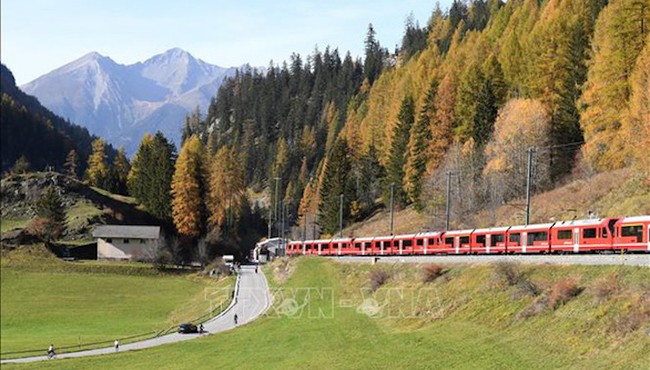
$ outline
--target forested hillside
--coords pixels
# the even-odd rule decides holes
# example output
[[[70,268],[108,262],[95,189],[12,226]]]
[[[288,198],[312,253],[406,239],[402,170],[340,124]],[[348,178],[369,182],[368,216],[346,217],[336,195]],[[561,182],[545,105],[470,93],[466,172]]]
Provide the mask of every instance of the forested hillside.
[[[49,166],[53,169],[63,171],[66,160],[72,149],[76,155],[76,174],[81,175],[86,167],[86,160],[91,152],[91,143],[96,137],[90,135],[86,129],[71,123],[53,113],[41,105],[37,99],[24,93],[17,87],[11,71],[5,65],[0,65],[0,89],[2,97],[1,108],[1,171],[4,172],[12,168],[17,160],[23,156],[33,170],[42,170]],[[114,157],[116,152],[112,147],[108,146],[106,152],[110,159]]]
[[[224,83],[205,117],[187,117],[184,138],[197,133],[211,154],[228,147],[231,157],[242,167],[244,184],[258,191],[265,190],[273,204],[276,191],[287,206],[289,221],[311,229],[315,220],[324,235],[338,232],[339,203],[343,194],[344,224],[366,216],[380,204],[387,205],[392,191],[398,208],[412,204],[430,214],[439,214],[446,199],[446,181],[454,184],[453,196],[458,198],[457,216],[503,204],[525,194],[527,160],[530,148],[533,191],[547,190],[572,178],[635,165],[640,176],[648,175],[650,144],[650,33],[650,0],[519,0],[504,2],[497,0],[454,1],[449,10],[435,8],[425,28],[407,19],[402,45],[393,54],[379,44],[371,24],[365,39],[366,53],[363,62],[346,55],[342,60],[337,49],[316,50],[307,57],[293,54],[289,62],[278,65],[271,63],[266,71],[244,70]],[[279,220],[282,206],[276,206],[270,217]]]

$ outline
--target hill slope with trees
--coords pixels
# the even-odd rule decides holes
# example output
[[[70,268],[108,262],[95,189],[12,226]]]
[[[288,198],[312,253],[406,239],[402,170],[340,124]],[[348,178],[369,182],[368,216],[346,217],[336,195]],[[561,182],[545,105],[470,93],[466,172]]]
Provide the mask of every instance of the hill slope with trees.
[[[39,170],[49,167],[63,172],[65,165],[69,158],[70,152],[74,150],[77,164],[74,173],[81,176],[86,167],[85,161],[91,153],[91,142],[97,138],[89,134],[87,130],[68,121],[56,115],[41,105],[37,99],[24,93],[17,87],[12,72],[5,66],[0,64],[0,89],[2,97],[1,107],[2,111],[1,118],[1,171],[5,172],[11,168],[19,158],[24,157],[28,162],[32,169]],[[115,157],[116,151],[108,145],[106,154],[111,158]]]
[[[575,179],[630,166],[640,180],[649,181],[648,158],[650,130],[648,69],[650,6],[649,0],[580,0],[520,1],[476,0],[454,1],[448,10],[434,9],[427,25],[422,28],[408,17],[402,44],[393,54],[379,44],[372,24],[367,28],[365,60],[354,60],[347,54],[342,60],[337,49],[316,50],[305,58],[297,54],[281,65],[271,63],[265,72],[246,70],[225,81],[204,118],[196,114],[186,120],[184,139],[196,133],[211,154],[227,147],[244,169],[244,185],[263,193],[273,224],[285,215],[301,234],[314,229],[330,235],[338,231],[339,206],[342,202],[345,225],[368,216],[379,206],[388,207],[392,195],[398,209],[412,204],[432,217],[444,212],[447,179],[452,178],[460,205],[451,217],[459,221],[480,210],[492,209],[525,195],[527,155],[531,148],[532,192],[541,192]],[[346,180],[334,180],[342,170]]]

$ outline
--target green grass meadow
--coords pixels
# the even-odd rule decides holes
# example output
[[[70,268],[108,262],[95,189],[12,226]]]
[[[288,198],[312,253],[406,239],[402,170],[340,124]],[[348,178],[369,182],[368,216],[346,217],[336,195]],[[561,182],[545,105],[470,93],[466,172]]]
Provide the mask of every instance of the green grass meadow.
[[[72,263],[44,258],[32,258],[33,266],[28,266],[28,260],[8,261],[3,257],[1,272],[1,347],[3,353],[8,352],[45,348],[52,342],[58,347],[71,346],[87,343],[112,340],[165,329],[182,322],[197,318],[209,311],[210,303],[205,297],[206,291],[219,293],[209,297],[213,304],[218,300],[227,301],[228,292],[234,281],[231,277],[217,282],[192,275],[175,275],[158,273],[148,265],[136,264],[96,262],[86,263]]]
[[[578,296],[555,310],[546,310],[535,316],[522,320],[516,315],[534,302],[536,297],[519,297],[515,287],[504,287],[495,283],[493,267],[487,266],[447,267],[443,276],[430,283],[420,282],[421,266],[408,265],[376,266],[337,263],[318,258],[301,258],[287,263],[275,264],[264,268],[276,294],[273,308],[260,320],[231,331],[195,340],[138,351],[78,359],[63,359],[36,364],[39,368],[52,369],[205,369],[228,368],[265,369],[376,369],[414,369],[595,368],[645,368],[650,351],[647,322],[621,333],[616,330],[634,305],[644,301],[644,294],[649,293],[650,269],[629,267],[521,266],[522,272],[543,291],[548,291],[556,281],[569,277],[577,280],[583,291]],[[374,269],[386,269],[392,277],[375,292],[370,291],[369,277]],[[602,302],[595,298],[603,279],[616,275],[616,285]],[[379,314],[372,316],[363,304],[372,300],[382,306]],[[6,368],[35,368],[31,365],[6,365]]]

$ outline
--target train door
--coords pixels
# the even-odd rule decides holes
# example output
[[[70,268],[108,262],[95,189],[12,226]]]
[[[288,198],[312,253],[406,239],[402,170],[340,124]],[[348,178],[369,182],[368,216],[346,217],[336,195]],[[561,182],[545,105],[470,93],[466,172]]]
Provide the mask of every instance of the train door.
[[[490,253],[491,241],[491,234],[487,234],[485,237],[485,251],[488,255]]]
[[[527,234],[528,234],[525,230],[521,235],[521,249],[522,253],[526,253],[526,250],[528,242]]]
[[[580,233],[580,229],[578,228],[574,228],[574,249],[574,253],[578,253],[579,251]]]
[[[646,232],[647,246],[647,250],[650,251],[650,224],[649,225],[648,223]]]
[[[455,253],[458,254],[459,254],[460,250],[460,237],[456,236],[455,238],[454,236]]]

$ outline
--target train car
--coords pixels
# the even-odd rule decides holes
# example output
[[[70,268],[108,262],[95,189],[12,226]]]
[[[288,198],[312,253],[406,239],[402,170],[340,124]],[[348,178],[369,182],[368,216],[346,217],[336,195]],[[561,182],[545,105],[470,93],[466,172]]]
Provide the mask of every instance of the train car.
[[[504,253],[506,252],[506,235],[510,227],[496,227],[494,228],[476,229],[471,235],[471,252],[477,254]]]
[[[507,253],[541,253],[550,251],[549,238],[551,227],[555,224],[551,223],[541,224],[513,226],[509,228],[506,234],[506,249]]]
[[[436,245],[439,245],[439,240],[440,232],[425,232],[416,234],[413,239],[414,243],[413,248],[413,254],[420,255],[433,254]]]
[[[325,255],[329,254],[329,239],[320,239],[318,240],[313,240],[305,242],[304,251],[304,255]]]
[[[374,238],[372,242],[373,255],[388,255],[392,254],[392,250],[393,236],[380,236]]]
[[[474,230],[469,228],[468,230],[452,231],[448,231],[444,233],[441,238],[441,248],[437,249],[440,253],[453,254],[469,254],[471,251],[471,245],[470,243],[471,235]]]
[[[642,251],[650,252],[650,216],[637,216],[635,217],[625,217],[618,220],[614,225],[613,247],[615,250]]]
[[[375,238],[369,237],[362,237],[360,238],[356,238],[353,240],[354,248],[356,255],[363,255],[361,256],[369,255],[374,255],[373,246],[373,239]]]
[[[414,242],[417,234],[408,234],[406,235],[398,235],[394,237],[393,242],[393,254],[400,255],[410,255],[414,254]]]
[[[285,252],[287,256],[291,256],[298,255],[302,254],[302,250],[303,242],[297,241],[290,241],[287,245],[286,252]]]
[[[553,225],[551,232],[551,252],[571,252],[575,253],[591,251],[608,250],[612,249],[613,226],[617,219],[592,219],[557,222]]]
[[[331,255],[349,255],[353,254],[352,238],[342,238],[338,239],[332,239],[330,243],[330,247]]]

